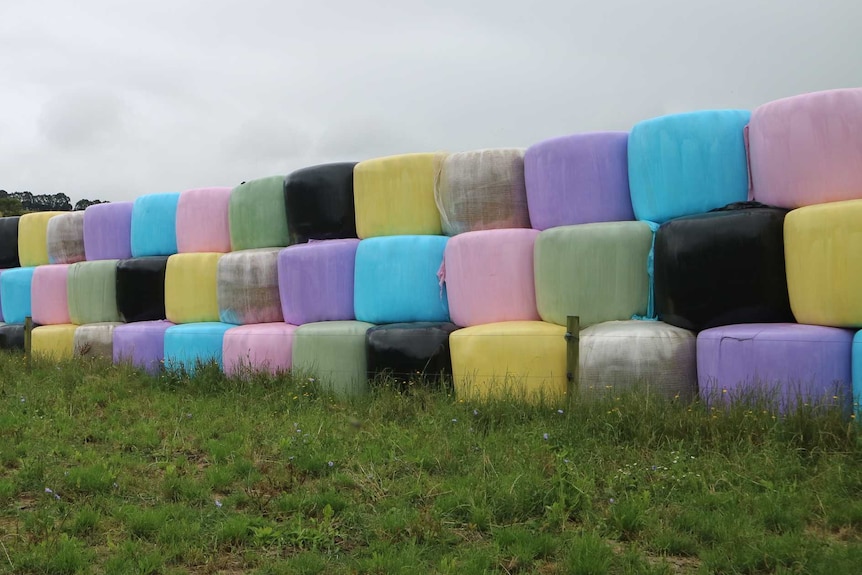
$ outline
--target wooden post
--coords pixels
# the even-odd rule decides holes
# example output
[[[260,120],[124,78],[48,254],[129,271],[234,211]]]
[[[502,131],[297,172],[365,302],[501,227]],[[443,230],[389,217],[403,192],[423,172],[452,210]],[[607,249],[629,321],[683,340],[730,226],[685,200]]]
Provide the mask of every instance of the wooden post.
[[[579,316],[567,316],[567,330],[565,337],[567,344],[567,373],[566,373],[569,395],[570,399],[579,386],[579,337],[580,325]]]
[[[31,315],[25,318],[24,329],[24,341],[25,363],[26,368],[29,372],[31,364],[31,355],[32,335],[33,324]]]

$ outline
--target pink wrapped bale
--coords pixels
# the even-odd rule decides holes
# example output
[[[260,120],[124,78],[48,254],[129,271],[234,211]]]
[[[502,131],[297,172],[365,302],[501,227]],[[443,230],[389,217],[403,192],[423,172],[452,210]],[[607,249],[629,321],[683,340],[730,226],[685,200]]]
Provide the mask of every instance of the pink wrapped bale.
[[[262,324],[241,326],[229,329],[224,334],[222,355],[225,373],[230,376],[245,374],[251,372],[268,372],[274,374],[287,371],[291,368],[293,339],[297,326],[283,323],[268,323]]]
[[[134,202],[120,202],[91,205],[85,210],[84,225],[84,245],[85,253],[87,261],[118,259],[127,259],[132,257],[131,244],[131,225]]]
[[[67,289],[67,281],[70,264],[57,264],[36,267],[33,276],[31,287],[31,305],[33,322],[38,325],[58,325],[71,323],[69,311]]]
[[[754,110],[747,131],[749,145],[750,167],[754,199],[766,204],[792,209],[817,204],[862,198],[862,93],[862,87],[811,93],[770,102]]]
[[[537,311],[533,262],[534,247],[539,231],[531,229],[508,229],[470,232],[452,237],[447,244],[444,257],[445,275],[451,321],[462,327],[509,321],[539,321],[539,315]]]
[[[231,251],[229,219],[229,205],[231,188],[216,187],[189,190],[182,192],[177,206],[176,223],[177,248],[179,253],[226,253]]]

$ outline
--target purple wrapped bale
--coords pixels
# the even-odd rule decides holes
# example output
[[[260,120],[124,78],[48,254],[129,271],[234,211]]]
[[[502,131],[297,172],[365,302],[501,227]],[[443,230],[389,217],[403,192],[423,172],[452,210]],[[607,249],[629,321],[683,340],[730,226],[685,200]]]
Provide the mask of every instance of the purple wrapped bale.
[[[295,325],[325,321],[346,321],[354,319],[354,278],[355,258],[359,239],[336,239],[291,246],[281,251],[278,257],[278,280],[282,309],[285,322]]]
[[[775,401],[781,410],[792,408],[799,400],[810,403],[838,405],[849,411],[852,395],[851,362],[853,331],[838,328],[788,323],[762,323],[723,326],[702,331],[697,338],[697,362],[699,389],[702,397],[708,400],[757,398]]]
[[[634,215],[629,187],[628,170],[628,132],[596,132],[561,137],[538,143],[527,149],[524,160],[527,198],[531,224],[534,229],[543,230],[554,227],[587,223],[634,220]]]
[[[134,366],[143,369],[152,374],[158,374],[164,361],[164,341],[166,329],[176,325],[166,320],[131,323],[115,327],[113,333],[113,364],[129,362]]]
[[[131,242],[131,225],[134,202],[117,202],[92,205],[85,209],[84,228],[84,243],[85,253],[87,261],[115,259],[128,259],[132,257]]]

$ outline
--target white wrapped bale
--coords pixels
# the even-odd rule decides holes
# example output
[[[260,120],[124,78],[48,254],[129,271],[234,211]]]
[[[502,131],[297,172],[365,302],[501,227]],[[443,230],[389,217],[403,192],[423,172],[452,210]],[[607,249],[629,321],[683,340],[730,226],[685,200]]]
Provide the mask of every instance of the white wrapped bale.
[[[47,245],[49,264],[70,264],[85,261],[84,236],[84,210],[62,214],[49,219],[47,226]]]
[[[99,323],[89,324],[80,326],[75,330],[73,348],[75,356],[82,357],[90,357],[106,359],[110,361],[113,359],[113,334],[114,328],[124,324],[116,322],[101,322]]]
[[[225,323],[244,325],[279,322],[284,322],[279,291],[277,261],[281,248],[263,248],[233,252],[222,256],[218,263],[217,294],[220,320]]]

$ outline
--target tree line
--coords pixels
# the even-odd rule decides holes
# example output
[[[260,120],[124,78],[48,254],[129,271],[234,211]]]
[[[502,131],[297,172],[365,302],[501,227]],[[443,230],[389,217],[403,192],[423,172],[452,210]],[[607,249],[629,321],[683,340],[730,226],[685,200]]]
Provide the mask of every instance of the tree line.
[[[73,206],[69,197],[64,193],[50,194],[33,194],[28,191],[10,193],[4,190],[0,190],[0,216],[14,216],[32,212],[55,211],[77,211],[86,209],[89,205],[108,203],[102,200],[95,200],[83,199],[76,202]]]

